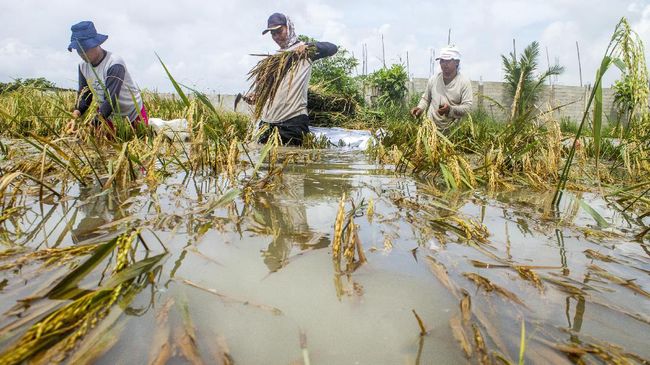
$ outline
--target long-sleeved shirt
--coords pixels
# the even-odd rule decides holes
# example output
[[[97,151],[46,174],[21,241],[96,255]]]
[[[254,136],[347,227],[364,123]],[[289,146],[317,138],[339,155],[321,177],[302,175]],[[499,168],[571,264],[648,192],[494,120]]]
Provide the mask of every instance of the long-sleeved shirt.
[[[126,117],[132,122],[136,120],[142,107],[142,99],[139,90],[133,81],[122,58],[114,55],[110,52],[106,51],[104,58],[95,66],[87,62],[81,62],[78,69],[79,75],[79,95],[77,109],[83,114],[89,107],[93,97],[93,92],[98,98],[99,108],[98,113],[107,120],[114,113]]]
[[[428,81],[426,89],[421,98],[417,107],[427,112],[427,117],[436,123],[437,127],[441,130],[446,130],[456,121],[469,112],[472,105],[472,99],[473,95],[471,81],[459,73],[456,76],[449,84],[445,85],[442,73],[438,73]],[[441,115],[437,112],[439,108],[445,104],[449,104],[450,108],[448,115]]]
[[[310,59],[306,59],[295,65],[291,69],[283,79],[278,88],[273,101],[265,106],[262,115],[262,121],[269,123],[279,123],[303,114],[307,116],[308,87],[312,69],[312,63],[316,60],[334,55],[338,50],[337,46],[331,43],[325,42],[317,42],[309,45],[315,46],[316,51]],[[293,45],[280,51],[285,51],[292,50],[307,43],[302,42],[298,42]]]

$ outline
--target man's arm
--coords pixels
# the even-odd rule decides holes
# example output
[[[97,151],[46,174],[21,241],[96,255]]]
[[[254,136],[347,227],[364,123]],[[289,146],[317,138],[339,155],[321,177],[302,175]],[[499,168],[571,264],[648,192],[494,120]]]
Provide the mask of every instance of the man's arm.
[[[431,77],[427,83],[426,89],[421,98],[419,104],[418,102],[417,108],[426,111],[430,104],[432,96],[431,93],[432,88],[434,83],[435,77]]]
[[[316,60],[332,56],[337,53],[338,47],[332,43],[326,42],[317,42],[308,44],[315,47],[316,51],[311,58],[312,61],[316,61]]]
[[[461,90],[461,103],[458,105],[450,106],[449,116],[453,118],[457,119],[461,118],[469,112],[472,106],[473,102],[472,103],[473,93],[471,84],[468,80]]]
[[[87,81],[81,71],[79,66],[78,73],[78,90],[76,110],[79,110],[79,115],[83,115],[87,110],[91,104],[93,95],[92,94],[88,87]]]
[[[117,107],[117,102],[123,83],[126,71],[124,65],[117,64],[112,66],[108,69],[105,84],[106,90],[108,94],[99,109],[99,113],[104,119],[108,119],[114,111],[114,108]]]

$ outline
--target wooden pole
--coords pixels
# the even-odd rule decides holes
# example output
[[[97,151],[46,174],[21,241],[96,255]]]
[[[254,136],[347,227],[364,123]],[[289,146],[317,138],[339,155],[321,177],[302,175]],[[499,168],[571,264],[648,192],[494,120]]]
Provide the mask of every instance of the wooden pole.
[[[409,81],[411,78],[410,68],[409,57],[409,53],[407,50],[406,55],[407,70],[407,74]]]
[[[578,41],[576,41],[576,45],[578,60],[579,70],[580,84],[581,88],[583,85],[582,70],[581,66],[581,62],[579,46]]]
[[[366,76],[368,73],[368,44],[366,43],[364,43],[364,45],[366,48]]]
[[[382,59],[384,68],[386,68],[385,51],[384,38],[383,34],[381,34],[382,52]]]
[[[362,75],[367,75],[368,63],[367,65],[368,61],[367,45],[368,44],[364,43],[362,45]]]
[[[432,55],[432,76],[435,75],[435,69],[436,63],[435,58],[436,58],[435,54],[436,56],[435,50],[433,50]]]
[[[365,43],[363,43],[362,46],[362,75],[364,75],[365,77],[366,71],[366,54]]]
[[[546,47],[546,55],[548,67],[549,72],[550,70],[550,59],[549,54],[548,47]],[[552,77],[549,77],[549,85],[553,86],[552,85]]]

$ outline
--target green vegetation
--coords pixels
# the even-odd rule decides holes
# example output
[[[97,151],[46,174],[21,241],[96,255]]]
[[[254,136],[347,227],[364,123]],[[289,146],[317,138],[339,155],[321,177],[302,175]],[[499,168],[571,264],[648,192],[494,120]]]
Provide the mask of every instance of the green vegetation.
[[[511,119],[518,118],[533,109],[546,80],[553,76],[563,73],[564,68],[558,65],[550,66],[547,70],[536,76],[535,74],[539,67],[538,61],[540,50],[539,42],[534,41],[524,49],[523,53],[517,58],[515,53],[511,52],[508,57],[502,55],[503,70],[508,93],[513,98]]]
[[[368,81],[370,85],[378,90],[378,96],[376,102],[378,106],[383,107],[403,106],[405,104],[405,100],[408,90],[406,85],[408,78],[405,67],[400,64],[395,64],[388,68],[382,68],[374,72],[368,76]]]
[[[334,56],[325,58],[318,61],[313,64],[312,73],[310,84],[317,87],[322,91],[331,94],[336,95],[341,98],[353,99],[358,103],[363,103],[363,97],[359,85],[359,80],[353,76],[353,72],[358,65],[358,60],[351,55],[349,51],[344,48],[339,47],[338,51]],[[315,42],[315,39],[301,35],[299,39],[305,42]]]
[[[31,88],[44,90],[47,89],[54,89],[57,87],[51,82],[42,77],[33,79],[29,78],[24,80],[19,78],[14,80],[13,82],[5,83],[0,82],[0,94],[6,92],[14,91],[23,88]]]

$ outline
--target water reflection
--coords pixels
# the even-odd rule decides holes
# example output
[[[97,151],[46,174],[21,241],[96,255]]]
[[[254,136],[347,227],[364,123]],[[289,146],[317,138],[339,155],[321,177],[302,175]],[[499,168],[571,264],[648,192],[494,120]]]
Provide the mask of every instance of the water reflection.
[[[131,199],[140,195],[140,188],[116,191],[112,189],[104,190],[96,186],[85,187],[81,186],[79,189],[79,195],[77,199],[77,209],[73,216],[76,220],[77,213],[81,213],[83,216],[75,226],[73,220],[71,224],[75,227],[70,230],[72,242],[76,244],[106,234],[100,228],[105,225],[120,219],[128,215],[127,210],[132,205]]]
[[[75,244],[93,238],[100,236],[102,234],[96,229],[114,220],[115,214],[113,207],[114,203],[113,198],[111,194],[101,194],[101,190],[94,187],[80,187],[79,195],[78,199],[82,202],[79,206],[78,211],[83,214],[83,217],[71,231],[71,238]]]
[[[577,344],[581,343],[577,334],[582,330],[583,319],[585,311],[586,301],[584,296],[580,295],[576,295],[574,296],[570,296],[566,298],[566,312],[568,324],[568,328],[570,331],[570,341]],[[576,304],[574,317],[572,322],[570,317],[571,307],[571,299],[576,300]]]
[[[332,192],[332,185],[311,177],[307,178],[302,174],[286,174],[283,179],[284,188],[274,193],[261,193],[254,208],[254,213],[261,219],[258,223],[269,229],[273,238],[266,249],[262,251],[263,260],[270,272],[275,272],[287,265],[294,245],[303,251],[307,250],[324,248],[328,246],[330,242],[329,234],[318,232],[309,226],[306,204],[311,198],[323,195],[327,196],[334,191],[341,191],[336,187]]]
[[[560,251],[559,250],[560,255],[560,259],[562,268],[562,274],[567,277],[570,273],[567,263],[566,250],[564,240],[564,236],[562,231],[558,229],[555,230],[556,237]]]

